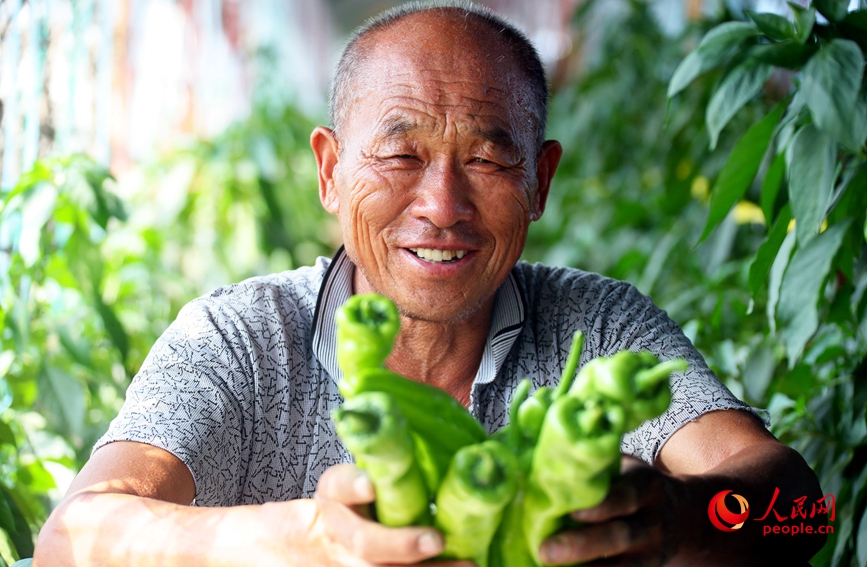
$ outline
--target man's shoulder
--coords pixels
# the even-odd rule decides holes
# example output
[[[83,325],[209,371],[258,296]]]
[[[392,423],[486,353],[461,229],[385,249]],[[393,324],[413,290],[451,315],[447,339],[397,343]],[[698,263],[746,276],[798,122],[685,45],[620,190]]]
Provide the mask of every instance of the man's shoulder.
[[[186,308],[224,314],[246,320],[251,320],[271,316],[276,312],[283,314],[304,314],[308,317],[312,316],[325,273],[331,260],[320,256],[312,266],[306,266],[267,275],[255,276],[236,283],[223,286],[190,302]]]
[[[596,273],[570,267],[552,266],[539,263],[529,263],[521,260],[515,267],[513,273],[528,299],[535,298],[543,298],[546,302],[559,298],[565,301],[589,300],[614,293],[622,294],[636,291],[632,284]]]

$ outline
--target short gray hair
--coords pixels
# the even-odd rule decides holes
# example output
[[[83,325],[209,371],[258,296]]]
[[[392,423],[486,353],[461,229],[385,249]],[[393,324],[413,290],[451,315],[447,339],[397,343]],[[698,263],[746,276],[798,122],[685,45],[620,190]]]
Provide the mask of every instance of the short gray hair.
[[[531,93],[531,114],[535,122],[536,151],[540,150],[545,140],[548,98],[548,86],[544,68],[536,50],[525,34],[501,16],[489,9],[465,0],[449,1],[413,1],[390,9],[369,20],[353,32],[343,51],[335,71],[329,95],[329,116],[332,128],[338,132],[345,118],[349,89],[368,52],[362,45],[362,40],[371,33],[386,29],[405,17],[419,12],[430,11],[446,12],[456,11],[458,16],[476,23],[496,34],[503,42],[524,74]]]

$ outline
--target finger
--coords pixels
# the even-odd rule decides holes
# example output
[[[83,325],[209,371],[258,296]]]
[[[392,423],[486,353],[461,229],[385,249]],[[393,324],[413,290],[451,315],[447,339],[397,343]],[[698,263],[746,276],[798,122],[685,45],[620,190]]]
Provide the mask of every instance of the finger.
[[[395,528],[387,527],[358,515],[348,507],[334,500],[320,498],[319,508],[329,539],[337,544],[351,556],[375,564],[386,564],[405,565],[414,564],[441,554],[444,548],[444,541],[441,533],[431,527],[413,527]]]
[[[375,491],[372,483],[366,472],[355,465],[346,463],[329,467],[320,477],[314,497],[318,499],[326,498],[349,506],[353,505],[366,504],[373,502],[375,498]]]
[[[609,520],[634,514],[647,502],[658,497],[655,491],[660,489],[659,472],[637,459],[624,459],[620,476],[613,479],[607,496],[600,504],[594,507],[576,511],[571,514],[572,518],[578,521],[592,523],[605,522]]]
[[[652,522],[643,522],[641,518],[634,516],[629,518],[615,520],[599,524],[591,524],[575,530],[571,530],[555,535],[543,542],[540,553],[543,562],[553,564],[566,564],[613,557],[640,549],[651,539]]]

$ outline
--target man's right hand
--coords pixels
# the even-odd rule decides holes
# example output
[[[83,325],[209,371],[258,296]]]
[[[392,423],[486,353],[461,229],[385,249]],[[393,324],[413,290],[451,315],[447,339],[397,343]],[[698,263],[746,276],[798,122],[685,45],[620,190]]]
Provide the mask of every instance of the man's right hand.
[[[34,567],[105,566],[184,566],[231,567],[252,565],[366,567],[393,565],[413,565],[439,554],[443,547],[442,534],[430,527],[388,528],[371,520],[366,513],[376,494],[367,476],[354,465],[338,465],[325,471],[313,499],[229,507],[190,507],[196,486],[186,465],[169,452],[141,443],[115,442],[98,449],[85,466],[38,536]],[[442,567],[468,567],[470,562],[444,561],[424,564]]]
[[[320,479],[314,499],[317,511],[317,516],[311,528],[312,539],[317,540],[322,544],[314,546],[325,554],[320,558],[313,558],[316,564],[331,564],[352,566],[385,565],[413,565],[441,554],[444,544],[442,534],[431,527],[390,528],[371,520],[369,516],[370,505],[375,499],[374,487],[366,473],[355,465],[345,464],[328,468]],[[442,567],[471,567],[474,563],[466,561],[440,561],[426,564]]]

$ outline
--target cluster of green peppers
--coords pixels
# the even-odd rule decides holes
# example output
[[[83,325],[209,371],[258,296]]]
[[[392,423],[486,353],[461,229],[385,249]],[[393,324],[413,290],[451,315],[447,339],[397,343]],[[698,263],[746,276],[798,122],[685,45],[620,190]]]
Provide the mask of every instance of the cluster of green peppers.
[[[572,511],[595,506],[603,500],[619,468],[621,435],[665,411],[670,403],[669,374],[686,368],[685,361],[678,359],[660,363],[651,353],[623,351],[588,362],[576,376],[583,345],[583,334],[576,332],[561,379],[556,388],[542,387],[530,395],[530,380],[522,380],[512,398],[509,424],[488,438],[482,426],[453,398],[437,388],[409,380],[386,369],[384,363],[399,329],[399,314],[390,300],[375,294],[355,295],[337,312],[337,360],[345,375],[338,388],[347,401],[332,414],[340,438],[371,478],[377,493],[375,508],[378,521],[390,526],[435,525],[445,536],[446,547],[442,557],[473,560],[479,567],[534,567],[542,564],[538,554],[542,541],[563,528],[566,516]]]

